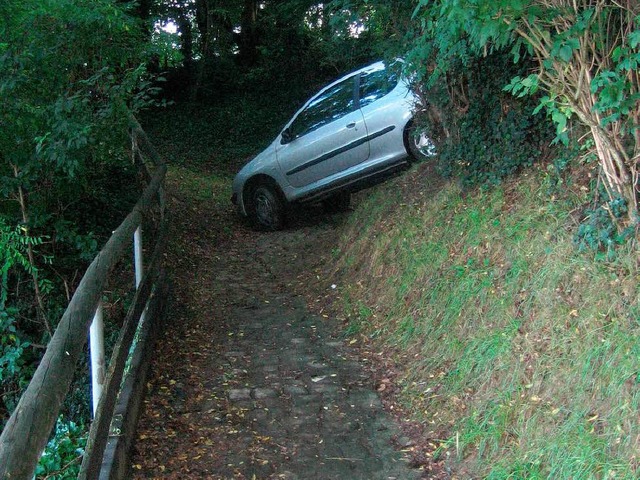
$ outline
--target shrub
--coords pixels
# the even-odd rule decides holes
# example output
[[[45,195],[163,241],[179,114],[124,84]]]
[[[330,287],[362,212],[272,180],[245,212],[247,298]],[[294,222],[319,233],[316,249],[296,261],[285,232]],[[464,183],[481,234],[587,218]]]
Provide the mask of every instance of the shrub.
[[[36,469],[36,478],[75,479],[78,475],[83,454],[87,439],[86,432],[84,426],[71,422],[65,422],[61,416],[57,422],[54,435],[48,443]]]
[[[468,66],[459,65],[456,71],[447,76],[447,80],[434,85],[423,95],[428,106],[421,120],[438,144],[438,165],[442,175],[459,177],[464,185],[491,185],[500,183],[503,178],[514,173],[524,166],[530,166],[543,155],[547,145],[552,141],[553,133],[542,114],[532,115],[536,102],[530,97],[518,99],[502,92],[502,86],[512,77],[523,70],[522,66],[514,65],[504,53],[496,53],[485,58],[474,59]],[[438,115],[429,114],[436,110]]]

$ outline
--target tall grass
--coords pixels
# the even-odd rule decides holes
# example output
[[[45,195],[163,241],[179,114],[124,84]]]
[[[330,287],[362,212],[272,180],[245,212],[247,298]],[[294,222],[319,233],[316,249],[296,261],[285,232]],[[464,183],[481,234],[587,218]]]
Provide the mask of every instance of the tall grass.
[[[614,263],[598,262],[574,248],[572,212],[585,201],[579,188],[552,197],[545,173],[536,171],[493,190],[463,194],[455,184],[431,184],[418,172],[419,184],[393,182],[377,190],[354,213],[338,263],[343,275],[349,279],[351,301],[373,312],[356,331],[365,332],[399,351],[405,360],[402,398],[416,419],[431,426],[434,438],[446,434],[438,452],[450,459],[452,467],[481,478],[638,478],[640,474],[640,303],[638,250],[633,245],[620,252]]]

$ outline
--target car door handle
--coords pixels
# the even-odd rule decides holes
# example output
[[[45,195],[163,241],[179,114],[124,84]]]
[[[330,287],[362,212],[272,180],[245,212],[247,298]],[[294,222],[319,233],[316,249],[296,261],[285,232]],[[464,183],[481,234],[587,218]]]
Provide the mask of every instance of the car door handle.
[[[352,122],[348,124],[347,123],[346,128],[350,129],[355,127],[356,126],[356,122]]]

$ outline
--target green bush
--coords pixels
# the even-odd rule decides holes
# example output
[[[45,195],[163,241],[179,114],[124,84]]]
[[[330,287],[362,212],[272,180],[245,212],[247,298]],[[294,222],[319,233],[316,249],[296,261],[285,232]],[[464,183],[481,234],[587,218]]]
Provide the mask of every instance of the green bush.
[[[442,124],[434,124],[432,116],[423,119],[429,132],[448,132],[434,135],[438,143],[438,166],[441,173],[448,177],[459,177],[465,186],[499,184],[503,178],[516,172],[523,167],[529,166],[543,157],[545,150],[553,138],[553,131],[542,114],[531,115],[537,103],[533,97],[517,98],[503,92],[502,88],[513,76],[518,74],[523,68],[512,63],[506,54],[496,53],[487,57],[473,60],[467,67],[459,67],[456,89],[450,79],[446,87],[435,85],[424,95],[441,114],[436,117]]]
[[[129,111],[135,111],[149,102],[150,80],[145,68],[144,38],[138,21],[129,14],[130,4],[111,0],[6,0],[0,3],[0,126],[0,393],[2,397],[0,424],[7,419],[31,376],[50,337],[89,261],[129,210],[139,195],[138,169],[132,164],[128,131]],[[47,467],[46,473],[65,469],[64,446],[49,447],[58,451],[61,464]],[[68,408],[75,422],[86,417],[84,409]],[[67,423],[65,433],[59,427],[58,436],[75,435],[76,425]],[[84,390],[79,390],[73,401],[89,404]],[[90,382],[85,378],[80,381],[85,385]]]
[[[601,205],[587,210],[584,221],[580,224],[576,233],[574,239],[579,251],[592,251],[596,253],[596,259],[601,260],[614,260],[616,257],[616,248],[626,242],[629,238],[633,238],[635,230],[633,226],[627,228],[621,232],[619,232],[613,220],[623,218],[627,211],[626,201],[621,198],[616,198]]]
[[[71,422],[65,422],[61,416],[56,423],[55,432],[53,436],[48,443],[36,469],[36,478],[57,479],[75,479],[78,475],[83,454],[86,446],[87,436],[85,426]]]
[[[614,201],[619,197],[625,199],[627,210],[626,217],[614,220],[619,231],[640,223],[637,161],[639,149],[637,131],[640,85],[637,74],[640,46],[640,18],[637,2],[612,2],[597,0],[588,2],[498,1],[451,2],[443,0],[420,0],[413,16],[419,20],[409,57],[422,61],[417,70],[417,80],[449,82],[467,68],[475,68],[475,62],[497,53],[525,68],[502,81],[504,89],[518,98],[533,95],[540,99],[535,112],[545,110],[556,130],[556,141],[568,145],[572,131],[572,123],[585,129],[580,135],[593,141],[608,199]],[[485,76],[487,82],[491,83],[491,76]]]

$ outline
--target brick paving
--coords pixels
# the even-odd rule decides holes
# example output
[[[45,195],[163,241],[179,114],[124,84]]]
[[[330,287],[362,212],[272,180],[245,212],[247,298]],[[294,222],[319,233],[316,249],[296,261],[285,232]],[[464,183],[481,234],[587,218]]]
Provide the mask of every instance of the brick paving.
[[[407,442],[392,419],[385,413],[368,370],[340,333],[337,319],[314,315],[296,289],[306,281],[336,240],[333,219],[323,216],[280,233],[258,234],[236,224],[225,246],[211,246],[216,239],[205,236],[214,229],[195,226],[187,208],[184,215],[177,217],[176,232],[169,264],[176,284],[168,329],[157,348],[145,402],[145,412],[140,421],[131,464],[132,478],[185,479],[193,478],[224,479],[413,480],[423,472],[411,468],[400,447]],[[189,247],[189,256],[181,252]],[[331,292],[330,282],[324,288]]]
[[[265,463],[264,470],[255,465],[247,472],[249,478],[318,479],[409,479],[419,477],[408,466],[402,453],[393,448],[401,434],[387,416],[367,374],[341,341],[332,336],[325,320],[309,314],[303,300],[281,295],[248,308],[236,308],[232,314],[237,320],[236,329],[227,347],[226,357],[243,387],[229,389],[226,394],[234,406],[246,412],[239,427],[267,437],[279,450],[280,461]],[[251,463],[240,450],[235,455],[234,464]],[[270,470],[277,464],[275,471]]]

